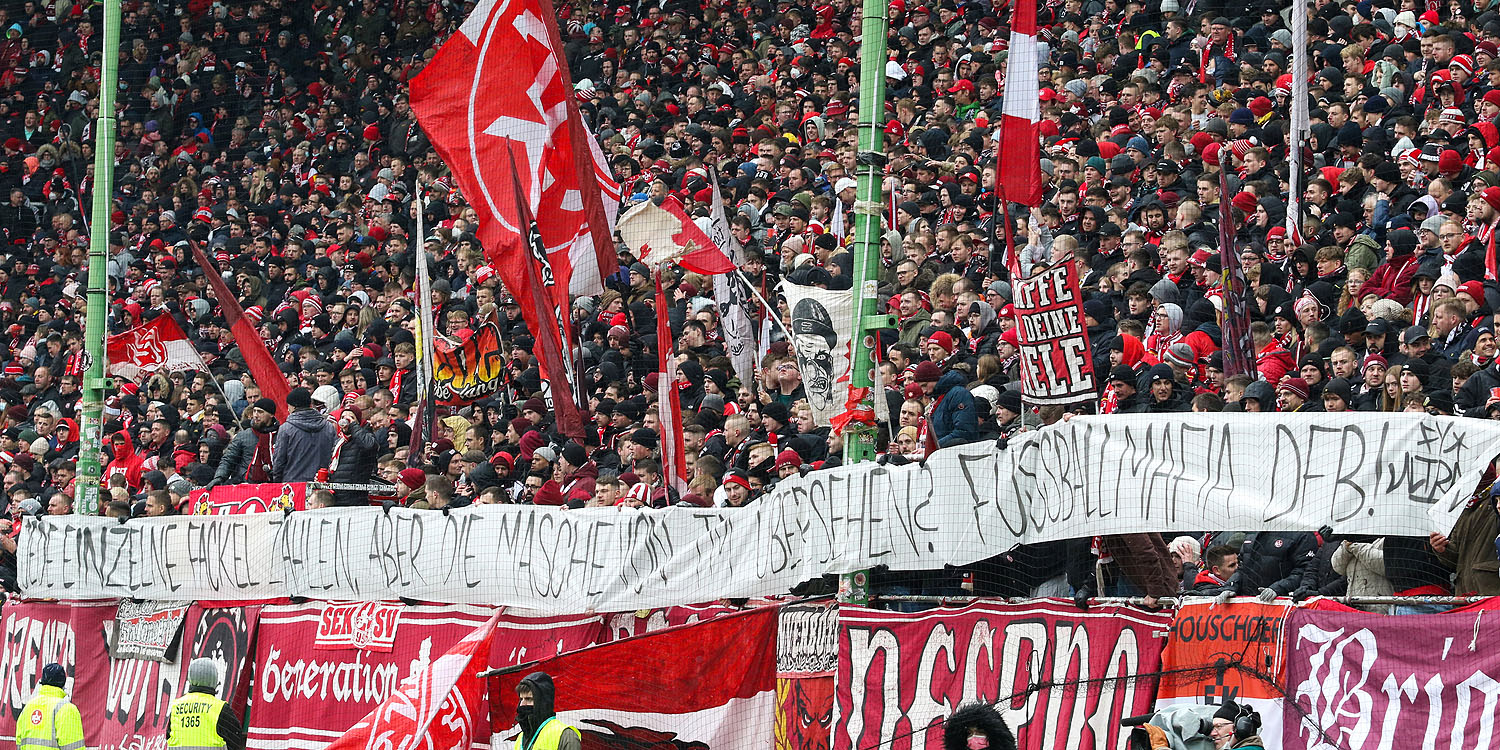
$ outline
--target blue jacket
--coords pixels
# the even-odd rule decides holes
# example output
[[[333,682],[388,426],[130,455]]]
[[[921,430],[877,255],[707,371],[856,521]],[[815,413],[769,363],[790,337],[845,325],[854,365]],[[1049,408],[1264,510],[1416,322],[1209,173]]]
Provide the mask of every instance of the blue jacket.
[[[966,387],[966,380],[962,374],[951,371],[944,374],[936,384],[933,395],[941,399],[930,418],[928,427],[932,432],[940,448],[974,442],[979,439],[978,419],[972,395]]]

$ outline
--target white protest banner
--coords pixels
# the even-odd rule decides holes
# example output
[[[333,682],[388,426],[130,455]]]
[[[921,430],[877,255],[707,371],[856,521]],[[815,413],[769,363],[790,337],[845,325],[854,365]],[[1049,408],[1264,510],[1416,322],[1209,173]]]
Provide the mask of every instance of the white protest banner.
[[[1020,346],[1023,393],[1029,402],[1039,404],[1064,404],[1090,400],[1097,396],[1088,333],[1084,324],[1079,274],[1076,264],[1069,261],[1015,283],[1014,300]]]
[[[781,288],[791,314],[789,327],[806,395],[817,425],[830,426],[834,418],[844,413],[849,394],[851,372],[852,350],[850,337],[854,310],[852,290],[837,291],[783,282]]]
[[[790,478],[745,508],[579,509],[507,505],[466,507],[448,512],[351,508],[224,516],[111,519],[53,515],[27,521],[18,553],[20,587],[26,597],[245,600],[291,596],[364,602],[405,597],[426,601],[518,606],[546,613],[635,610],[729,597],[776,595],[809,578],[883,565],[900,571],[969,564],[1026,543],[1104,534],[1314,530],[1328,524],[1341,534],[1425,536],[1430,531],[1449,531],[1500,444],[1500,423],[1419,414],[1181,414],[1166,422],[1148,414],[1078,418],[1012,439],[1006,451],[985,442],[938,451],[922,465],[857,464]]]

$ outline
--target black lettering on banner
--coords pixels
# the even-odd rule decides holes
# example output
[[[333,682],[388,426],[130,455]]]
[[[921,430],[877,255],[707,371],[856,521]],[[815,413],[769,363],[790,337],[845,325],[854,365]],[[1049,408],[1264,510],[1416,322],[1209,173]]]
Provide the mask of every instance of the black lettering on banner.
[[[519,572],[526,574],[528,581],[534,585],[531,557],[534,547],[531,543],[535,533],[536,515],[534,507],[517,512],[500,514],[499,527],[496,537],[497,559],[507,561]]]
[[[974,521],[973,526],[981,542],[985,542],[984,527],[981,511],[992,502],[980,494],[979,489],[980,482],[970,468],[970,464],[981,463],[986,460],[986,456],[977,456],[961,453],[958,457],[958,466],[968,492],[970,507]],[[996,487],[992,484],[991,489]]]
[[[836,607],[820,605],[789,605],[782,608],[778,614],[777,653],[777,673],[811,674],[830,673],[837,669],[838,653],[838,623]]]
[[[1028,504],[1032,499],[1029,493],[1031,489],[1036,486],[1036,475],[1028,466],[1032,454],[1036,452],[1038,443],[1034,441],[1025,441],[1017,448],[1010,448],[1017,454],[1010,477],[1011,490],[1015,505],[1015,518],[1008,514],[1004,503],[997,504],[996,508],[1002,521],[1013,536],[1020,538],[1027,534],[1030,529],[1030,515],[1027,509]]]

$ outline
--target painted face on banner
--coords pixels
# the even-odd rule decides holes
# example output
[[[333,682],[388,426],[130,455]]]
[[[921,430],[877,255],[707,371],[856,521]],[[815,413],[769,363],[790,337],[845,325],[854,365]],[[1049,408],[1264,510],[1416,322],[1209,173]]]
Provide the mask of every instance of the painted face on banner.
[[[792,328],[799,368],[803,378],[805,390],[813,410],[824,410],[834,405],[834,362],[833,349],[838,339],[832,324],[831,317],[825,307],[816,300],[805,298],[797,302],[792,315]]]

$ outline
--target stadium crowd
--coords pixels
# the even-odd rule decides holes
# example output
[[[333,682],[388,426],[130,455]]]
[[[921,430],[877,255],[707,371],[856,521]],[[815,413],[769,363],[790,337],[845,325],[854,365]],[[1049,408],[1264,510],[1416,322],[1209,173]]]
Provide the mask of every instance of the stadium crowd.
[[[108,232],[111,333],[172,315],[212,372],[175,372],[123,383],[107,400],[109,515],[182,513],[193,488],[233,483],[385,480],[395,503],[436,509],[474,502],[579,506],[745,505],[782,477],[839,464],[843,440],[815,424],[789,344],[772,328],[753,383],[740,383],[726,357],[712,282],[689,272],[670,277],[669,310],[657,310],[649,270],[621,246],[620,270],[602,296],[573,302],[589,437],[573,442],[556,434],[527,330],[473,235],[474,217],[412,114],[405,86],[473,8],[448,1],[125,0],[112,215],[107,228],[88,226],[102,39],[100,2],[2,0],[0,53],[0,330],[0,456],[12,520],[0,520],[0,569],[25,512],[69,513],[76,467],[86,256],[90,232]],[[1493,234],[1500,219],[1499,13],[1464,2],[1313,2],[1308,23],[1311,119],[1298,232],[1286,233],[1291,39],[1284,2],[1232,7],[1213,0],[1065,0],[1040,7],[1044,205],[1014,214],[1015,242],[1026,269],[1079,263],[1091,295],[1084,307],[1101,394],[1086,410],[1104,412],[1414,411],[1485,419],[1500,413]],[[695,214],[708,212],[710,170],[718,171],[748,278],[775,304],[777,280],[850,289],[860,8],[850,1],[635,2],[556,2],[577,95],[629,203],[673,194]],[[1011,12],[1004,0],[891,0],[884,125],[891,210],[881,234],[879,300],[900,322],[880,343],[894,424],[879,432],[886,461],[917,460],[937,447],[1010,437],[1063,415],[1025,407],[993,179]],[[1264,592],[1500,593],[1494,551],[1500,517],[1485,485],[1450,538],[1335,541],[1319,535],[1080,541],[1017,551],[980,567],[975,591],[1025,595],[1065,568],[1074,593]],[[419,457],[408,456],[416,395],[414,266],[425,251],[439,329],[460,341],[494,320],[506,360],[497,393],[441,415]],[[188,244],[202,242],[293,386],[284,423],[252,377]],[[1224,376],[1218,219],[1224,202],[1251,290],[1256,375]],[[655,329],[663,314],[676,335],[689,491],[668,491],[662,475]],[[908,590],[951,591],[952,570],[910,583]],[[364,502],[364,495],[316,493],[310,505]],[[426,194],[425,236],[416,236],[417,194]],[[1383,554],[1390,576],[1367,574]]]

